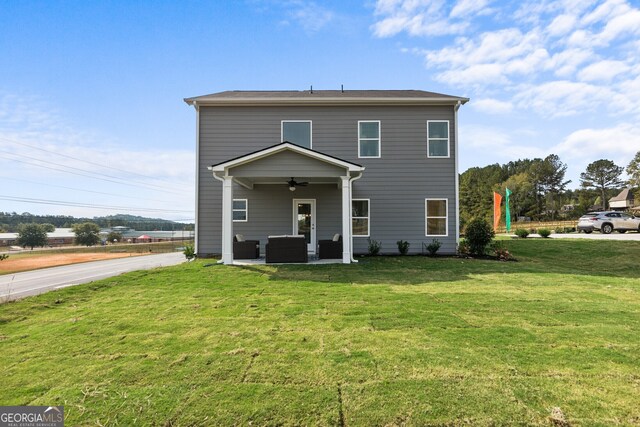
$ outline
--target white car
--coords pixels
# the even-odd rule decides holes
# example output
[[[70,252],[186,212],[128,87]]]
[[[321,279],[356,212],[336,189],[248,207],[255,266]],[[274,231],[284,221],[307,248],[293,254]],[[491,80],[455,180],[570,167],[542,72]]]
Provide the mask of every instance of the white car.
[[[609,234],[614,230],[620,233],[624,233],[627,231],[636,231],[640,232],[640,218],[621,212],[607,211],[609,212],[600,212],[593,214],[588,214],[580,218],[578,226],[578,230],[582,230],[587,233],[593,230],[597,230],[604,234]]]

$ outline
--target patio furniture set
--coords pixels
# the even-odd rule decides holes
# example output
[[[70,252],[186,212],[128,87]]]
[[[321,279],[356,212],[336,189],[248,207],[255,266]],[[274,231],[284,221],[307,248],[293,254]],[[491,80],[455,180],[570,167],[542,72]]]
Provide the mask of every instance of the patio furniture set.
[[[265,247],[265,263],[307,263],[309,259],[306,238],[302,235],[287,235],[283,236],[268,236],[268,241]],[[233,249],[233,253],[234,259],[258,259],[260,256],[260,240],[245,240],[243,236],[238,234],[234,236]],[[336,234],[332,239],[318,241],[318,259],[337,259],[342,258],[342,235]]]

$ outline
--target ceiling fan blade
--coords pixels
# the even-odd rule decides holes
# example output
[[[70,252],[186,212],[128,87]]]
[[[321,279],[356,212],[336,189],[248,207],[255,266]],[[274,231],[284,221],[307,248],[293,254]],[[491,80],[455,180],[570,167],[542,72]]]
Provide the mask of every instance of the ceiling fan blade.
[[[310,183],[306,182],[299,182],[295,184],[298,186],[306,186]]]

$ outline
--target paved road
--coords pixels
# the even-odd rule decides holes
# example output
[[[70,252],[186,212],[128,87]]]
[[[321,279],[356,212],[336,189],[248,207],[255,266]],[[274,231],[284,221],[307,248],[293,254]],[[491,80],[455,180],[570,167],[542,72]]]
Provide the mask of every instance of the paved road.
[[[140,256],[82,263],[4,275],[0,275],[0,301],[13,300],[46,292],[52,290],[89,282],[118,275],[126,272],[153,268],[178,264],[186,260],[184,255],[179,252]]]

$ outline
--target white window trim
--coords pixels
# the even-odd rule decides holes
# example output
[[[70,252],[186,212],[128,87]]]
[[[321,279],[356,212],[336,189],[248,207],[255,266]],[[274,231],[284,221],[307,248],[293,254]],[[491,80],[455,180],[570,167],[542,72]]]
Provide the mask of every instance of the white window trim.
[[[243,220],[239,220],[233,219],[233,222],[248,222],[248,199],[233,199],[232,203],[233,202],[240,201],[244,201],[245,203],[245,209],[233,209],[233,204],[232,207],[232,218],[233,216],[233,212],[238,211],[244,211],[245,213],[245,219]]]
[[[313,127],[312,120],[281,120],[281,136],[280,141],[285,143],[283,134],[284,132],[284,123],[309,123],[310,125],[310,144],[309,149],[312,149],[313,145]],[[297,145],[299,145],[292,141],[291,141],[287,141],[293,144]],[[302,147],[305,148],[307,147]]]
[[[427,158],[450,158],[450,120],[427,120]],[[447,123],[447,138],[430,138],[429,133],[429,123]],[[429,155],[429,146],[430,140],[439,141],[446,141],[447,151],[447,156],[433,156]]]
[[[425,217],[425,236],[430,237],[448,237],[449,219],[448,202],[448,198],[426,198],[424,207],[425,207],[424,215]],[[445,218],[445,234],[428,234],[428,218]],[[445,202],[445,216],[427,216],[428,212],[427,206],[429,201],[442,201],[443,199]]]
[[[359,120],[357,125],[358,129],[357,128],[358,136],[358,158],[381,158],[381,120]],[[360,123],[378,123],[379,133],[379,138],[361,138],[360,133]],[[362,140],[369,141],[373,141],[378,140],[378,156],[360,156],[361,150],[360,145]]]
[[[353,227],[353,220],[356,219],[362,219],[366,218],[368,220],[367,223],[367,234],[365,235],[357,235],[353,234],[353,229],[352,231],[352,237],[356,238],[357,237],[366,237],[364,238],[370,237],[371,214],[371,204],[370,199],[366,199],[362,198],[357,199],[353,198],[352,200],[352,204],[353,206],[353,202],[360,201],[365,201],[367,202],[368,210],[368,216],[364,217],[354,217],[352,214],[351,217],[352,229]],[[351,210],[353,210],[353,207],[351,207]]]

